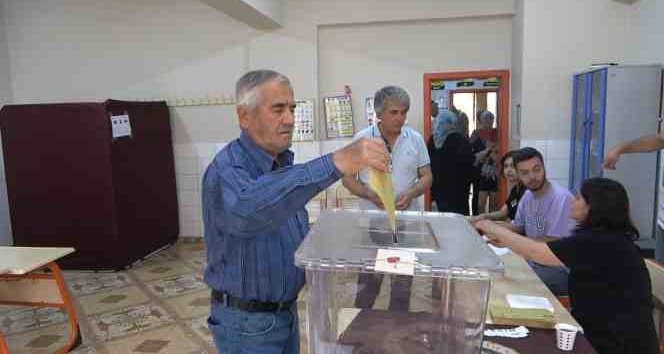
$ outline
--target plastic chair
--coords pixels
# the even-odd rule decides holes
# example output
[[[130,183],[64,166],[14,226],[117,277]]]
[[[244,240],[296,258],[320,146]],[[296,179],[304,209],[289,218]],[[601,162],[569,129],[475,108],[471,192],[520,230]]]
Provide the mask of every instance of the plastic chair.
[[[359,209],[359,202],[360,198],[354,195],[346,188],[341,184],[336,187],[336,208],[341,209]]]
[[[660,353],[664,354],[664,266],[650,259],[645,259],[645,263],[647,267],[650,277],[652,286],[653,300],[655,306],[655,310],[659,312],[659,321],[658,325],[659,329],[659,341]]]
[[[571,308],[571,304],[569,296],[558,296],[557,299],[561,304],[564,307],[569,311]]]

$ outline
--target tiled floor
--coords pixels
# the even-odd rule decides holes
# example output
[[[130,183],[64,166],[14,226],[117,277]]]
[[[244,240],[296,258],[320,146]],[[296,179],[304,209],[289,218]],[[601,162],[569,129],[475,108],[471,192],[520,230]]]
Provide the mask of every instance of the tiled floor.
[[[209,312],[210,292],[202,280],[202,270],[205,265],[205,252],[202,241],[180,241],[176,246],[160,252],[146,260],[141,264],[123,272],[104,273],[64,271],[65,278],[76,307],[84,343],[73,352],[79,354],[112,354],[131,353],[180,354],[217,353],[205,323]],[[4,334],[12,354],[32,354],[53,353],[65,343],[69,332],[66,314],[54,309],[38,309],[3,305],[0,309],[0,329]]]
[[[202,241],[183,241],[150,257],[140,264],[126,271],[101,273],[64,271],[64,275],[77,310],[83,342],[72,354],[217,354],[206,321],[209,312],[210,292],[202,278],[202,272],[205,265],[205,251]],[[12,354],[40,354],[53,353],[65,343],[69,335],[68,320],[65,314],[55,309],[0,306],[0,329],[4,334]],[[335,301],[340,308],[353,308],[357,288],[357,273],[350,273],[336,277],[339,292],[335,293]],[[434,307],[431,297],[431,280],[415,278],[411,295],[411,308],[415,311],[432,311]],[[300,294],[298,303],[301,339],[301,354],[307,354],[307,342],[305,305],[307,297],[306,288]],[[374,308],[387,309],[389,302],[391,277],[385,277]]]

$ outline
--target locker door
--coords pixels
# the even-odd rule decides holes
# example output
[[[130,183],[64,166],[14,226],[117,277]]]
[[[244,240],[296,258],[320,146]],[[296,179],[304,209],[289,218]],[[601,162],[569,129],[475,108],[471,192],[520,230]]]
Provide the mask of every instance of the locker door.
[[[572,130],[570,156],[570,169],[569,188],[574,192],[579,191],[585,168],[585,161],[586,117],[585,111],[586,93],[586,74],[575,75],[573,82],[573,99],[572,122]]]
[[[592,72],[591,77],[592,82],[591,87],[591,103],[589,113],[589,117],[587,129],[589,133],[589,143],[588,150],[589,154],[588,163],[588,172],[586,178],[591,177],[603,177],[604,144],[605,112],[607,69]]]

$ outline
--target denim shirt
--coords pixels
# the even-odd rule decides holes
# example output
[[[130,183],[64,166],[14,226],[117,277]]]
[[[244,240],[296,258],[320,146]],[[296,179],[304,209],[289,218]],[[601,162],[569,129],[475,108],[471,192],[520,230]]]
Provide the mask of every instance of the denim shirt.
[[[341,173],[333,163],[331,153],[303,164],[293,165],[293,153],[288,150],[278,156],[281,167],[273,170],[274,159],[243,132],[240,137],[229,144],[218,153],[205,172],[202,187],[202,207],[208,264],[204,273],[205,282],[212,288],[225,291],[234,296],[250,300],[281,302],[294,299],[304,284],[304,271],[294,265],[294,253],[309,230],[308,216],[305,206],[307,202],[341,177]]]

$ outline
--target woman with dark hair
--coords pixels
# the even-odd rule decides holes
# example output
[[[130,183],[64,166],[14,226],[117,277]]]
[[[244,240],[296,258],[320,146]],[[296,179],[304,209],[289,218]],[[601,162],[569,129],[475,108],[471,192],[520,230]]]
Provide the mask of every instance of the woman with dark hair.
[[[571,207],[571,216],[579,223],[574,235],[547,243],[539,242],[521,236],[488,220],[480,220],[475,225],[494,245],[509,248],[526,259],[550,266],[565,266],[570,269],[569,286],[572,313],[584,329],[584,334],[600,354],[625,354],[629,353],[658,354],[657,338],[652,315],[653,311],[651,284],[648,272],[638,249],[633,242],[639,235],[630,218],[627,193],[621,183],[605,178],[592,178],[584,181]]]
[[[512,186],[505,204],[498,211],[482,214],[471,218],[471,223],[483,219],[498,221],[504,221],[513,220],[516,214],[518,203],[526,189],[520,181],[517,174],[513,161],[513,156],[516,151],[515,149],[504,154],[500,161],[502,175],[507,179],[508,184]]]
[[[458,118],[453,112],[447,109],[442,109],[434,122],[434,130],[431,138],[428,143],[428,149],[433,177],[433,182],[431,188],[432,199],[436,202],[437,210],[441,212],[452,212],[464,215],[469,215],[469,193],[472,165],[475,159],[469,141],[458,130]]]

